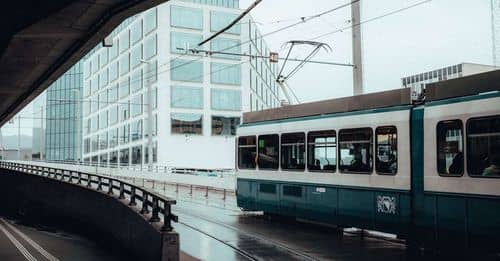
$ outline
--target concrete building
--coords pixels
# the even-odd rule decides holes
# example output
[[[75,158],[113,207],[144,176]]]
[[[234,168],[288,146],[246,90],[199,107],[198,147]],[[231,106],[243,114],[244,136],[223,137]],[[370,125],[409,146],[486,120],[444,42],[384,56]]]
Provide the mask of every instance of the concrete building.
[[[40,118],[45,118],[45,125],[46,125],[44,142],[46,155],[44,159],[51,161],[76,161],[81,160],[81,147],[82,135],[81,118],[82,120],[81,98],[83,83],[82,60],[73,66],[64,74],[46,89],[45,114]],[[34,134],[32,139],[38,139],[39,136]],[[35,105],[34,112],[38,109]],[[32,148],[37,148],[37,145]]]
[[[234,136],[243,111],[252,111],[278,107],[280,103],[278,87],[275,82],[277,72],[277,64],[270,64],[268,59],[243,57],[226,53],[240,53],[268,56],[270,52],[251,18],[246,17],[226,32],[201,47],[196,45],[227,25],[241,13],[238,0],[202,1],[169,2],[129,18],[114,30],[108,38],[113,44],[109,47],[96,46],[84,63],[83,144],[83,161],[102,164],[138,165],[151,163],[175,167],[196,168],[234,168],[235,141]],[[151,106],[152,158],[149,157],[148,140],[148,106]],[[205,51],[223,51],[227,54],[207,53]],[[195,52],[185,51],[192,48],[204,51]],[[149,102],[149,93],[152,98]]]
[[[433,83],[445,80],[457,78],[485,72],[495,70],[499,67],[488,65],[469,63],[462,63],[455,65],[446,67],[405,77],[401,78],[402,87],[407,88],[412,88],[412,95],[416,95],[420,94],[425,87],[426,84]]]
[[[32,160],[42,160],[46,159],[45,142],[46,117],[46,92],[44,92],[37,97],[37,98],[32,101],[33,128],[32,129]]]

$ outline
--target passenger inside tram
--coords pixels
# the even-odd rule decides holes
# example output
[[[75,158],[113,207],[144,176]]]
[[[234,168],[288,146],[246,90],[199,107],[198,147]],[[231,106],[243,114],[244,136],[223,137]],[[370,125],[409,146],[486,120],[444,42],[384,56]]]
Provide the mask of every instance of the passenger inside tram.
[[[490,166],[486,167],[483,172],[482,175],[485,176],[500,176],[500,154],[493,154],[490,158]]]

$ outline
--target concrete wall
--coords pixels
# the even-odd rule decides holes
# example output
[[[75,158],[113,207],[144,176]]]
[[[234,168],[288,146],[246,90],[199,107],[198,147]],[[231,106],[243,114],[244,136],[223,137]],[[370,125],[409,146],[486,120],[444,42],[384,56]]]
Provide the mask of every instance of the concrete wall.
[[[160,227],[162,223],[156,223],[152,224],[148,222],[148,217],[139,214],[139,208],[132,208],[127,205],[128,200],[118,200],[117,196],[111,196],[85,187],[35,175],[26,174],[10,170],[0,169],[0,195],[3,200],[0,214],[35,219],[39,221],[57,220],[59,225],[65,225],[62,223],[83,224],[82,229],[87,230],[91,229],[93,236],[103,238],[114,247],[118,247],[137,260],[178,260],[178,235],[174,232],[161,232]]]

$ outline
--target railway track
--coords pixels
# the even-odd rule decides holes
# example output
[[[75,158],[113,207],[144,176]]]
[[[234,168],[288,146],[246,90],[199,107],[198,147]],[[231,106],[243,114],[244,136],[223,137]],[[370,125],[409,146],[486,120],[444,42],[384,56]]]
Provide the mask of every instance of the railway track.
[[[180,220],[191,220],[201,225],[199,227],[184,221],[178,222],[180,224],[205,235],[233,249],[239,254],[250,260],[258,260],[269,259],[269,257],[274,257],[274,259],[289,260],[318,260],[318,259],[275,240],[270,239],[263,235],[248,232],[238,228],[214,219],[206,216],[191,213],[187,210],[176,206],[174,209]],[[208,223],[217,228],[211,230],[222,231],[230,231],[237,235],[238,240],[236,241],[227,240],[220,236],[202,229],[203,225]]]

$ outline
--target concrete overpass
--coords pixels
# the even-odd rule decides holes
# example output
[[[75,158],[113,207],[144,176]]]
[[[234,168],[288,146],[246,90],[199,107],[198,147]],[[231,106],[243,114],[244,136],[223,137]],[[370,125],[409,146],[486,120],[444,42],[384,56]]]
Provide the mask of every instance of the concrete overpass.
[[[168,0],[54,0],[46,1],[24,0],[3,2],[0,14],[0,23],[2,27],[0,35],[0,127],[44,90],[54,81],[88,52],[126,18],[136,13],[146,10]]]

